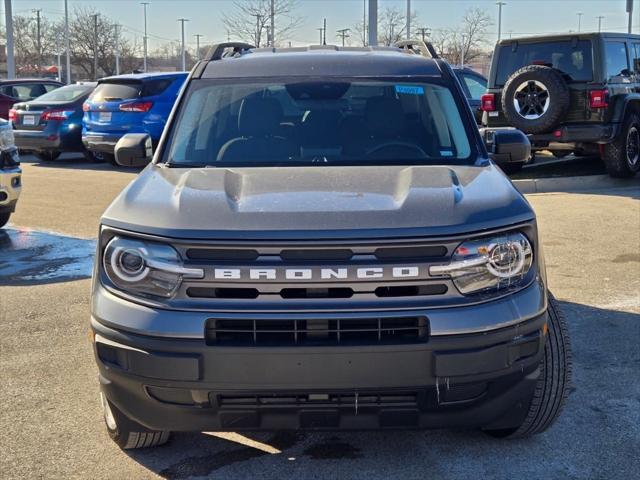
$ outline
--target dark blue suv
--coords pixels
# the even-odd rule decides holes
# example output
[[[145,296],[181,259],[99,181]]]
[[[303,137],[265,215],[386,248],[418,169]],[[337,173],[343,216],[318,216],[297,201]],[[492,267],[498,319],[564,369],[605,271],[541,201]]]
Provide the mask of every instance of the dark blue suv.
[[[84,114],[83,121],[82,140],[87,150],[94,152],[97,156],[114,163],[114,147],[121,136],[127,133],[148,133],[155,145],[159,139],[179,91],[187,76],[187,72],[175,72],[173,73],[133,74],[102,78],[95,90],[83,105]]]

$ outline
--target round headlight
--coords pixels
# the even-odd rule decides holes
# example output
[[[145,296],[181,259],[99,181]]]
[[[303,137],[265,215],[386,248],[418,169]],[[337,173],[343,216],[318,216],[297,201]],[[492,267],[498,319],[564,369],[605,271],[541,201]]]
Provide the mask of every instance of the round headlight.
[[[150,270],[146,266],[145,258],[143,253],[140,249],[116,247],[111,255],[111,266],[115,274],[122,280],[129,282],[136,282],[145,278]]]
[[[525,254],[524,249],[521,243],[513,241],[505,241],[507,242],[497,244],[489,253],[487,268],[490,273],[500,278],[510,278],[521,272],[525,263]]]

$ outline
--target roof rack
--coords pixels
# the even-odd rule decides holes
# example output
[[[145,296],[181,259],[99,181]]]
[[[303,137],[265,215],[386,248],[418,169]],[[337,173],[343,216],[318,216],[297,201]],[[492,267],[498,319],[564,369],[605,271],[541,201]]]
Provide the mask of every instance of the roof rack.
[[[256,48],[256,47],[250,44],[241,42],[224,42],[226,43],[215,44],[211,47],[205,59],[208,61],[213,61],[220,60],[223,58],[236,56],[248,50]]]
[[[431,42],[426,42],[419,40],[407,40],[396,42],[394,46],[403,50],[407,53],[421,55],[430,58],[435,59],[440,58],[436,51]]]

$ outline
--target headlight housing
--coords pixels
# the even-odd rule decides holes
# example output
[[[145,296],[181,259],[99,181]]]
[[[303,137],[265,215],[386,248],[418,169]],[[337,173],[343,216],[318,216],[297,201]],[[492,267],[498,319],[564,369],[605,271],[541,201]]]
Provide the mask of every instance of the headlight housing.
[[[173,296],[184,278],[199,279],[204,277],[203,269],[185,268],[177,251],[168,245],[120,237],[113,237],[106,246],[103,257],[103,267],[106,274],[115,287],[128,293],[159,297],[169,298]]]
[[[533,251],[530,243],[526,236],[521,233],[509,233],[509,234],[468,241],[461,244],[454,253],[450,264],[431,266],[429,270],[431,276],[450,276],[461,293],[468,294],[521,286],[527,279],[527,275],[533,263]]]

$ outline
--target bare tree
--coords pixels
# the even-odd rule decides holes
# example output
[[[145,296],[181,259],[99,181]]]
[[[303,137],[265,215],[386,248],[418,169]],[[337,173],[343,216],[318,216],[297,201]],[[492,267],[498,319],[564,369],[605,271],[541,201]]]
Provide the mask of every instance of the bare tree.
[[[38,51],[38,38],[36,22],[34,18],[26,16],[13,16],[14,40],[14,49],[16,62],[19,71],[23,71],[30,74],[39,73],[38,70],[51,61],[51,57],[55,52],[55,25],[49,22],[46,18],[42,18],[40,24],[40,51]]]
[[[257,47],[267,45],[267,31],[270,24],[271,0],[235,0],[234,5],[234,11],[230,14],[223,14],[223,22],[230,37],[239,39],[251,43]],[[274,0],[275,34],[273,40],[274,45],[282,44],[302,23],[302,18],[295,14],[297,0]]]
[[[465,11],[460,30],[460,48],[464,53],[463,57],[465,62],[469,62],[480,56],[487,42],[486,39],[487,30],[492,24],[491,18],[483,8],[470,8]]]
[[[403,10],[396,7],[387,7],[381,12],[378,28],[378,43],[386,46],[390,46],[404,38],[406,34],[406,16]],[[417,21],[417,12],[413,11],[411,14],[411,21],[414,26]]]

